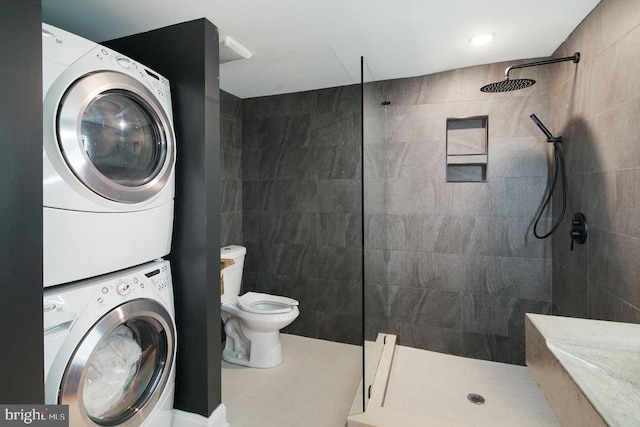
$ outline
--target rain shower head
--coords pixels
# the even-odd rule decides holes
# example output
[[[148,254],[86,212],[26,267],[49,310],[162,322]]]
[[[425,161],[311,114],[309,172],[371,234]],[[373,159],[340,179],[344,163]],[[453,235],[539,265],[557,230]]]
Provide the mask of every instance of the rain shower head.
[[[488,84],[479,89],[483,92],[490,93],[496,93],[505,92],[522,89],[531,86],[537,82],[532,79],[512,79],[506,78],[505,80],[498,82]]]
[[[574,63],[578,63],[580,59],[580,53],[576,52],[573,56],[529,63],[511,66],[505,69],[505,79],[502,81],[488,84],[479,89],[483,92],[490,93],[499,93],[522,89],[531,86],[537,82],[531,79],[509,79],[509,72],[513,69],[524,68],[561,62],[569,61],[573,61]]]

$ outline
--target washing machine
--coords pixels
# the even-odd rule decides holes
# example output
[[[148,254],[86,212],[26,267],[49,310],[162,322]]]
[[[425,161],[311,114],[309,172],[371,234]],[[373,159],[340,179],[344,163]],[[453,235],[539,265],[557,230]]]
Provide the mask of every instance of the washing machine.
[[[169,261],[157,260],[138,267],[72,284],[44,289],[43,303],[45,368],[45,404],[68,404],[70,427],[105,426],[125,427],[130,426],[171,427],[174,390],[176,336],[172,283]]]
[[[67,283],[131,267],[165,256],[170,252],[173,218],[176,149],[169,82],[163,76],[128,57],[78,36],[43,23],[43,235],[44,287]]]

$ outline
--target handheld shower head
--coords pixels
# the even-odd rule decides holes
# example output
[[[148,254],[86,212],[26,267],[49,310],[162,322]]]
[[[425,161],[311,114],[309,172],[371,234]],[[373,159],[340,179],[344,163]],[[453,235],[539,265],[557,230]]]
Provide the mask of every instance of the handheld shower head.
[[[539,120],[535,114],[531,114],[530,117],[534,122],[541,130],[547,137],[549,139],[553,138],[553,136],[543,123]]]
[[[545,135],[548,142],[553,144],[554,150],[555,164],[553,176],[551,183],[548,187],[547,195],[537,213],[533,228],[533,233],[536,238],[543,239],[552,235],[559,226],[564,216],[566,209],[567,199],[566,194],[567,190],[565,169],[564,160],[560,144],[562,141],[562,136],[554,137],[551,133],[537,117],[534,113],[529,116]],[[538,226],[544,211],[548,208],[557,184],[558,176],[562,178],[562,205],[559,217],[546,234],[538,234]]]
[[[551,133],[546,127],[538,118],[535,114],[531,114],[530,117],[534,122],[546,136],[547,138],[547,142],[551,143],[562,142],[562,137],[558,136],[559,137],[554,137]]]
[[[492,93],[496,93],[505,92],[522,89],[531,86],[537,82],[531,79],[515,79],[511,80],[509,77],[509,72],[513,69],[524,68],[561,62],[569,61],[573,61],[574,63],[578,63],[580,59],[580,53],[576,52],[573,56],[569,57],[553,59],[511,66],[505,69],[505,79],[502,81],[488,84],[480,88],[481,92]]]

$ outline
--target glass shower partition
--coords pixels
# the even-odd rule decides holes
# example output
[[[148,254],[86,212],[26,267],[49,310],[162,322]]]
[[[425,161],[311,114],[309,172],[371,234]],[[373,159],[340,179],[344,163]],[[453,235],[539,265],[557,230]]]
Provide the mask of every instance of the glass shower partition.
[[[382,350],[382,343],[378,342],[378,332],[385,329],[384,319],[381,315],[384,311],[386,272],[384,257],[386,216],[385,211],[385,191],[387,160],[385,137],[386,105],[383,98],[382,83],[376,81],[364,57],[361,57],[362,115],[362,144],[361,148],[362,158],[362,175],[363,273],[363,333],[364,337],[363,348],[363,409],[365,411]]]

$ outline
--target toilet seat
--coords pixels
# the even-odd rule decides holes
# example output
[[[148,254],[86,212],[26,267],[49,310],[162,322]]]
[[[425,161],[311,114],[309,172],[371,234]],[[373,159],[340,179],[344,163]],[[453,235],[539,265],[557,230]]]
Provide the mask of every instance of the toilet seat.
[[[277,314],[290,312],[294,307],[299,305],[298,301],[291,298],[261,293],[248,292],[237,298],[237,304],[243,311],[260,314]]]

